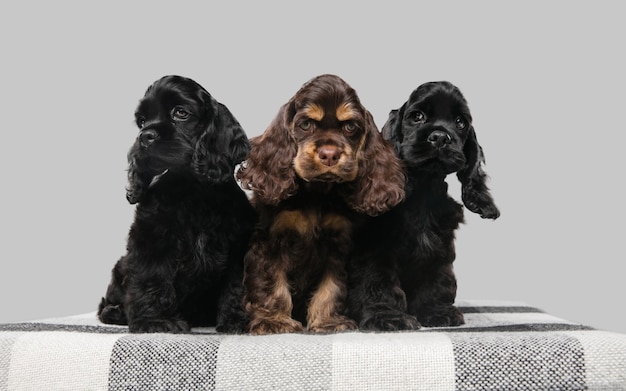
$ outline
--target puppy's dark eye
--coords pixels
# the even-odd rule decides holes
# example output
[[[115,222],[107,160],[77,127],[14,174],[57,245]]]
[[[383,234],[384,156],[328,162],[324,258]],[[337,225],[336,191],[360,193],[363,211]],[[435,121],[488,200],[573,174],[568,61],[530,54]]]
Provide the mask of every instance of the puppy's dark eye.
[[[172,110],[172,119],[180,121],[184,121],[190,118],[191,114],[186,110],[182,107],[178,106]]]
[[[465,129],[467,125],[466,121],[461,117],[457,117],[455,121],[457,128],[461,130]]]
[[[145,118],[141,117],[137,117],[136,119],[136,123],[137,125],[140,129],[144,127],[145,123]]]
[[[343,124],[343,129],[346,134],[351,135],[355,133],[357,131],[358,127],[355,123],[351,122],[350,122]]]
[[[426,121],[426,117],[424,113],[420,111],[419,111],[415,113],[413,118],[415,122],[421,123]]]
[[[302,121],[298,125],[300,129],[307,131],[311,129],[311,125],[312,125],[310,120],[307,119]]]

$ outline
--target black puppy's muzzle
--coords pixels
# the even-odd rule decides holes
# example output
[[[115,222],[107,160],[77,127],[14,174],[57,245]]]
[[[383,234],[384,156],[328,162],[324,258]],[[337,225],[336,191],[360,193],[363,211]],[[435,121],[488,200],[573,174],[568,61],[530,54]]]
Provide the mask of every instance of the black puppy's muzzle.
[[[428,135],[427,141],[434,147],[438,149],[444,148],[451,144],[452,140],[448,133],[440,130],[436,130]]]
[[[140,132],[138,137],[140,146],[145,149],[147,148],[160,138],[160,137],[157,131],[153,129],[145,129]]]

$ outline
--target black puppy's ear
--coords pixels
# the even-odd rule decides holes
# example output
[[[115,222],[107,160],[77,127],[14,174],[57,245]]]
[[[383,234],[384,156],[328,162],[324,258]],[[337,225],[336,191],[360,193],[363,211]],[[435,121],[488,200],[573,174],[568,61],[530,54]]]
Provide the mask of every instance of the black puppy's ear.
[[[214,124],[222,129],[218,138],[218,147],[227,157],[233,167],[245,160],[251,148],[250,143],[244,130],[231,112],[225,105],[218,103],[218,115]]]
[[[136,163],[134,159],[131,159],[131,155],[129,151],[128,160],[129,166],[127,171],[128,185],[126,188],[126,197],[127,201],[131,204],[135,204],[139,202],[142,198],[147,185],[142,179],[139,175],[136,169]]]
[[[500,213],[494,202],[486,184],[488,177],[482,167],[485,162],[483,151],[477,140],[474,128],[470,126],[468,137],[464,146],[464,152],[466,159],[466,166],[457,172],[457,176],[462,185],[462,200],[466,207],[471,211],[478,214],[483,218],[495,219],[499,217]]]
[[[204,90],[203,97],[206,112],[205,117],[209,121],[204,131],[198,139],[193,157],[193,168],[201,175],[205,176],[214,181],[219,182],[234,180],[234,167],[245,159],[250,149],[250,143],[242,127],[225,105],[218,102]]]
[[[393,146],[398,155],[400,151],[400,146],[403,140],[402,127],[402,121],[404,114],[406,103],[399,109],[395,109],[390,112],[387,122],[383,126],[381,130],[384,139],[389,141]]]

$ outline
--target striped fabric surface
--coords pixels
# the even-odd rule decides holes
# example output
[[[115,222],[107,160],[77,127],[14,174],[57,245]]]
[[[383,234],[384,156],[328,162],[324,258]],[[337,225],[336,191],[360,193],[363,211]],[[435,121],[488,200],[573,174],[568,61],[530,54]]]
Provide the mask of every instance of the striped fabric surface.
[[[626,390],[626,335],[594,329],[558,318],[530,306],[516,303],[477,301],[458,301],[466,319],[466,325],[453,328],[426,328],[413,332],[377,333],[352,332],[326,335],[294,334],[259,336],[218,334],[211,328],[193,329],[191,334],[129,334],[126,327],[100,324],[94,313],[48,320],[0,325],[0,390],[429,390]]]

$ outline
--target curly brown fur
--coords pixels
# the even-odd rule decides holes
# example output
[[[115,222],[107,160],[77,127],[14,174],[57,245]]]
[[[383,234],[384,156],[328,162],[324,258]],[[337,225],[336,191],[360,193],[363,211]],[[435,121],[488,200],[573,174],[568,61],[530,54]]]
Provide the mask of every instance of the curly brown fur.
[[[128,154],[129,164],[127,198],[131,204],[138,203],[128,237],[127,252],[115,265],[108,289],[98,308],[98,316],[105,323],[128,324],[130,332],[186,332],[192,326],[216,326],[219,332],[242,332],[248,322],[243,309],[243,255],[255,222],[256,214],[245,194],[235,181],[233,168],[244,159],[249,149],[249,143],[243,129],[226,107],[218,102],[203,88],[191,79],[175,76],[165,76],[151,85],[140,102],[135,114],[139,134]]]
[[[284,105],[265,132],[251,141],[252,150],[237,174],[244,187],[253,191],[253,201],[261,219],[252,237],[251,247],[244,259],[245,269],[246,309],[251,321],[248,330],[254,334],[294,332],[306,329],[313,332],[328,332],[355,329],[355,323],[345,316],[346,282],[346,262],[352,247],[352,233],[364,218],[386,212],[404,198],[404,176],[400,162],[390,145],[384,141],[368,111],[362,106],[355,91],[339,77],[332,75],[321,75],[309,81]]]
[[[431,82],[419,86],[400,109],[392,111],[382,130],[384,138],[390,141],[406,166],[407,180],[407,199],[391,211],[367,224],[357,236],[351,271],[350,296],[350,313],[363,329],[382,330],[415,329],[421,324],[425,326],[456,326],[464,323],[463,315],[454,305],[457,283],[452,264],[455,258],[455,231],[463,221],[463,206],[448,195],[445,177],[455,172],[462,185],[462,199],[467,208],[485,218],[496,219],[500,212],[494,203],[486,184],[487,177],[482,168],[484,157],[476,136],[467,102],[457,87],[447,82]]]

